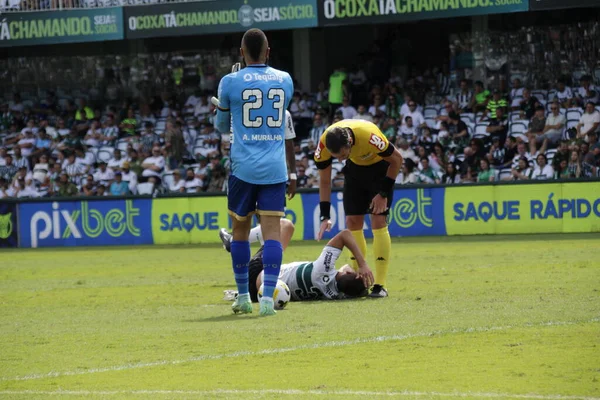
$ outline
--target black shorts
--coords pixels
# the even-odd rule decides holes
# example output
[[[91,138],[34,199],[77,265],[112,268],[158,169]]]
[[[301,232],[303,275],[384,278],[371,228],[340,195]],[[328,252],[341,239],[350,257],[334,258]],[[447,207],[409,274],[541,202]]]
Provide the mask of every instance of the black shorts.
[[[250,261],[249,266],[249,291],[250,297],[252,302],[258,302],[258,290],[256,286],[256,281],[258,277],[263,270],[263,247],[261,247],[253,257]]]
[[[343,204],[346,215],[363,215],[370,214],[370,205],[372,200],[383,188],[384,180],[387,174],[389,163],[383,160],[375,164],[367,166],[359,166],[348,160],[343,170],[345,179],[343,193]],[[394,195],[390,194],[387,199],[388,210],[378,215],[388,215]]]

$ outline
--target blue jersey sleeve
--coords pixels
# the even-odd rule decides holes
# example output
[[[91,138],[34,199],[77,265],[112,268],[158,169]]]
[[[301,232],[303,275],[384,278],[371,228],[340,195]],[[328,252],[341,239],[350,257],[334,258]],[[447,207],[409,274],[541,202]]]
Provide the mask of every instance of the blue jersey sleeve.
[[[290,75],[286,73],[284,92],[285,90],[285,109],[287,110],[288,108],[294,93],[294,88],[293,81]]]
[[[220,105],[217,111],[215,121],[215,128],[221,133],[226,133],[230,132],[231,128],[230,123],[231,123],[230,108],[230,101],[229,84],[230,76],[228,75],[221,79],[218,89],[218,97]]]

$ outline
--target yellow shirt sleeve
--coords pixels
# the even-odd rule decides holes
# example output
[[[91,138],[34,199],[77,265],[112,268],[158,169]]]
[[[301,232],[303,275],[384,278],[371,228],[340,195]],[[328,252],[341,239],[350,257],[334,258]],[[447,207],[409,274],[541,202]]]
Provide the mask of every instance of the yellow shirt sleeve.
[[[325,130],[320,139],[314,155],[314,160],[318,169],[323,169],[328,167],[332,162],[332,158],[330,153],[325,145],[325,138],[328,130]]]

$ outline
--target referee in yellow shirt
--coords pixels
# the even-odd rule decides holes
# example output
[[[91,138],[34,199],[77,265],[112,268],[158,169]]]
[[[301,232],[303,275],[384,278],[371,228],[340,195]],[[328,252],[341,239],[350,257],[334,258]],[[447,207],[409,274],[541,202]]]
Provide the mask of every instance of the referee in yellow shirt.
[[[317,240],[321,240],[324,232],[331,229],[330,213],[331,183],[331,169],[332,159],[345,160],[344,175],[343,203],[346,216],[346,225],[354,237],[361,251],[365,256],[367,247],[363,229],[365,215],[370,214],[373,237],[373,248],[376,272],[375,283],[369,297],[388,297],[385,287],[391,249],[391,242],[386,219],[391,205],[395,180],[401,168],[403,160],[399,152],[374,123],[362,120],[346,119],[331,125],[321,136],[314,158],[320,175],[319,189],[320,199],[320,216],[321,224]],[[358,270],[357,262],[352,259],[353,269]]]

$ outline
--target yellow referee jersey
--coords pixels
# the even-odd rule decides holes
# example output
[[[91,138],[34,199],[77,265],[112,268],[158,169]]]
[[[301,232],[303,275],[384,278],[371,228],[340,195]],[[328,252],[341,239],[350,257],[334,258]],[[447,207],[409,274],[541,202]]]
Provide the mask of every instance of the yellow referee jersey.
[[[359,166],[369,166],[382,161],[382,156],[386,157],[392,154],[395,149],[377,126],[369,121],[354,119],[347,119],[338,122],[332,125],[325,130],[320,139],[314,157],[318,169],[322,169],[328,167],[332,161],[332,157],[325,144],[325,139],[328,132],[331,128],[336,127],[351,128],[353,141],[349,157],[350,161]]]

